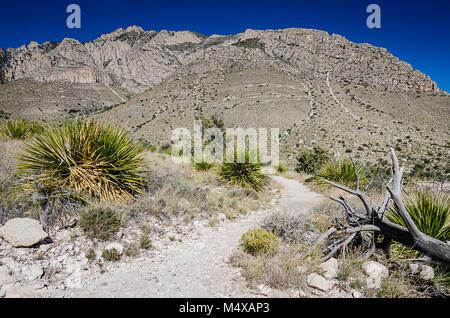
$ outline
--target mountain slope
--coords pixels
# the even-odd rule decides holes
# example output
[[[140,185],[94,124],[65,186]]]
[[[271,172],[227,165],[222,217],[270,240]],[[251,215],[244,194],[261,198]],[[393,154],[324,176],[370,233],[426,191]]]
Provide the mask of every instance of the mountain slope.
[[[130,27],[125,30],[120,29],[87,43],[66,39],[60,43],[32,44],[0,52],[0,106],[0,110],[16,99],[5,93],[24,81],[42,82],[44,86],[60,83],[81,89],[73,92],[82,99],[82,91],[96,87],[98,105],[75,102],[82,114],[119,123],[153,144],[161,146],[169,142],[172,129],[179,127],[193,128],[193,120],[214,115],[223,119],[226,127],[273,127],[280,128],[283,157],[291,162],[300,150],[318,144],[323,145],[339,156],[351,156],[374,162],[383,157],[388,146],[396,147],[411,166],[424,161],[430,163],[430,173],[448,166],[450,97],[428,77],[390,54],[387,50],[370,45],[353,43],[338,35],[331,35],[323,31],[302,29],[269,30],[263,31],[251,30],[235,35],[206,37],[193,32],[145,31],[138,27]],[[34,98],[28,94],[7,111],[11,117],[25,116]],[[46,112],[63,117],[79,113],[54,112],[54,108],[67,103],[67,99],[58,101],[57,95],[54,101],[37,114],[44,117]]]

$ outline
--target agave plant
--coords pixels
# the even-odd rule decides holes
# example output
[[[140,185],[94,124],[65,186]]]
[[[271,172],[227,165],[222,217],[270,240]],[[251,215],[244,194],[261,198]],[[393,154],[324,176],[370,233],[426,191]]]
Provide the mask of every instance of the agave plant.
[[[10,120],[6,122],[1,131],[2,135],[6,136],[13,139],[22,139],[20,140],[26,139],[36,134],[42,133],[43,129],[39,123],[23,120],[25,119],[19,119],[17,120]]]
[[[143,172],[144,162],[142,157],[143,149],[141,144],[132,140],[127,132],[121,129],[94,121],[68,120],[59,125],[55,123],[45,126],[42,134],[35,136],[24,144],[24,153],[19,156],[18,172],[26,175],[25,184],[32,187],[37,184],[47,191],[58,191],[62,189],[73,190],[80,194],[84,194],[104,200],[127,200],[135,194],[140,193],[143,186]]]
[[[240,155],[236,149],[234,152],[233,158],[225,158],[222,164],[219,168],[219,180],[230,182],[239,186],[252,188],[258,191],[264,188],[267,184],[268,177],[261,170],[261,163],[259,157],[255,152],[250,151],[246,151]],[[239,160],[239,158],[243,158],[243,160]]]
[[[199,159],[192,159],[192,163],[195,168],[200,171],[207,171],[213,168],[215,164],[212,160],[209,159],[204,156],[203,156]]]
[[[339,161],[331,161],[327,162],[321,166],[319,171],[317,175],[317,178],[322,184],[324,179],[331,181],[350,187],[355,187],[357,183],[357,179],[356,175],[358,175],[360,184],[361,186],[365,186],[369,181],[364,169],[356,162],[355,166],[351,160],[346,159]]]
[[[434,193],[427,191],[429,192],[419,192],[407,199],[404,205],[415,224],[421,232],[436,239],[446,242],[450,240],[450,214],[449,207],[450,199],[448,194],[444,193]],[[404,222],[397,211],[396,207],[392,206],[385,215],[390,221],[400,225],[405,226]]]

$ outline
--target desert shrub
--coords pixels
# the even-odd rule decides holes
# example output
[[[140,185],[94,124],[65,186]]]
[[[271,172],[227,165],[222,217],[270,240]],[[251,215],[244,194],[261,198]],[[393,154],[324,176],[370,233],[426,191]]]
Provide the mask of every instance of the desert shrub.
[[[119,260],[120,260],[121,257],[120,252],[113,248],[112,249],[104,250],[102,254],[103,259],[106,261],[111,262],[115,262]]]
[[[94,250],[95,249],[90,248],[87,252],[86,254],[86,258],[90,261],[91,261],[95,260],[96,256],[96,254]]]
[[[353,164],[350,160],[346,159],[339,161],[333,161],[327,162],[321,166],[319,171],[317,175],[317,179],[319,182],[324,184],[325,179],[345,186],[352,187],[356,187],[357,179],[355,172],[359,175],[360,186],[364,187],[369,181],[365,171],[363,167],[357,163]]]
[[[312,174],[316,172],[319,168],[319,167],[330,159],[329,155],[325,150],[320,147],[315,147],[311,150],[306,150],[301,153],[297,159],[298,163],[295,169],[298,173],[303,172]]]
[[[305,232],[308,225],[308,221],[303,215],[280,213],[274,213],[263,220],[262,228],[267,231],[272,233],[286,241],[291,242],[296,242],[300,240],[302,236]]]
[[[412,219],[420,231],[436,239],[446,242],[450,240],[450,228],[449,195],[446,193],[419,192],[407,199],[404,205]],[[386,214],[387,217],[390,221],[400,225],[405,226],[403,219],[400,216],[396,207],[392,206]]]
[[[255,229],[244,233],[241,237],[241,243],[243,247],[246,252],[253,255],[264,254],[276,254],[278,247],[278,240],[274,234],[267,231],[263,229]]]
[[[280,161],[278,165],[276,168],[277,172],[282,173],[287,171],[288,170]]]
[[[203,157],[200,159],[192,159],[192,163],[195,168],[200,171],[207,171],[213,168],[215,164],[215,163],[207,158]]]
[[[91,239],[96,238],[105,241],[109,239],[116,233],[117,233],[121,225],[121,220],[120,216],[117,212],[112,209],[108,207],[90,207],[92,208],[87,208],[80,213],[78,225],[83,229],[87,237]]]
[[[132,140],[127,132],[119,128],[93,121],[68,120],[60,125],[55,123],[44,127],[43,134],[34,136],[30,141],[25,142],[24,153],[20,155],[18,166],[19,172],[29,177],[25,185],[33,188],[38,184],[48,192],[61,189],[71,189],[80,194],[84,194],[104,200],[126,200],[141,192],[143,185],[143,170],[144,164],[142,156],[143,148],[141,144]]]
[[[1,134],[8,137],[12,139],[22,139],[20,140],[26,139],[36,134],[42,133],[43,129],[39,123],[23,120],[25,119],[19,119],[17,120],[10,120],[5,123],[1,130]]]
[[[247,151],[243,155],[243,160],[239,160],[238,152],[235,149],[232,161],[230,158],[224,160],[222,164],[219,168],[219,180],[223,181],[227,181],[242,187],[250,187],[257,191],[262,190],[267,184],[268,177],[261,170],[261,163],[257,154],[253,152]]]
[[[151,246],[151,241],[147,235],[142,235],[140,239],[140,248],[143,249],[149,249]]]

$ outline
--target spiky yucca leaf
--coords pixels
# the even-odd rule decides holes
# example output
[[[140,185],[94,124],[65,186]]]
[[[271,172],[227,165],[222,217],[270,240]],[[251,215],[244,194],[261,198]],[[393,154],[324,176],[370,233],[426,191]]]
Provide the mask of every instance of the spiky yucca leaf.
[[[207,171],[213,168],[215,164],[212,160],[209,159],[204,156],[202,156],[201,159],[192,159],[192,163],[195,168],[200,171]]]
[[[143,148],[141,144],[133,141],[130,137],[128,132],[113,126],[92,121],[68,120],[59,125],[55,123],[45,126],[42,134],[34,137],[24,145],[24,153],[19,158],[18,171],[30,177],[27,185],[37,184],[48,191],[63,189],[72,189],[81,194],[85,194],[104,200],[127,200],[135,194],[140,192],[143,186],[142,169],[144,165],[142,156]]]
[[[357,180],[355,172],[355,167],[356,165],[356,172],[359,177],[360,186],[366,186],[369,180],[363,168],[356,162],[354,166],[351,160],[346,159],[339,161],[331,161],[327,162],[321,166],[317,177],[320,183],[325,184],[323,181],[324,179],[338,183],[345,186],[351,187],[355,187],[357,183]]]
[[[245,151],[245,154],[239,154],[235,149],[233,158],[225,159],[219,169],[219,180],[230,182],[242,187],[250,187],[258,191],[264,188],[267,184],[267,176],[261,170],[261,163],[257,153],[250,151]],[[245,160],[239,160],[239,158],[243,158]]]
[[[405,200],[404,204],[409,214],[416,225],[421,232],[436,239],[446,242],[450,240],[450,217],[449,204],[450,199],[448,194],[443,193],[419,192]],[[404,222],[395,206],[392,206],[386,214],[387,217],[390,221],[400,225],[405,226]]]
[[[41,125],[38,123],[30,121],[27,121],[23,119],[19,119],[15,120],[8,120],[3,126],[1,130],[1,134],[10,138],[15,139],[19,139],[23,140],[28,138],[36,134],[42,133],[43,129]]]

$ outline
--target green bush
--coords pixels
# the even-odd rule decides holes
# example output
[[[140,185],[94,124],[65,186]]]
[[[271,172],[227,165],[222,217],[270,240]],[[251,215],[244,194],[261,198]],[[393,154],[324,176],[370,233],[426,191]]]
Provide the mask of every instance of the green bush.
[[[26,185],[32,187],[38,184],[49,192],[62,189],[73,190],[80,194],[84,194],[104,200],[116,200],[125,201],[142,192],[143,184],[143,172],[144,162],[142,157],[143,149],[141,144],[132,140],[128,132],[112,126],[92,121],[68,120],[60,125],[55,123],[44,127],[42,134],[34,136],[31,140],[25,143],[24,154],[20,155],[18,164],[19,172],[30,177]]]
[[[110,208],[100,207],[93,207],[91,208],[87,208],[80,213],[78,225],[83,229],[87,237],[91,239],[96,238],[105,241],[110,239],[113,235],[117,233],[121,225],[121,219],[118,213]]]
[[[317,179],[320,183],[325,184],[324,179],[349,187],[356,187],[357,182],[357,178],[355,172],[355,166],[356,168],[356,172],[359,177],[360,186],[363,187],[369,182],[369,180],[364,169],[357,163],[353,164],[350,160],[347,159],[339,161],[333,161],[327,162],[321,166],[319,171],[317,175]]]
[[[319,147],[315,147],[311,150],[307,150],[302,152],[297,159],[298,163],[295,169],[298,173],[304,172],[312,174],[316,172],[319,168],[322,165],[330,159],[329,154],[323,149]]]
[[[16,120],[10,120],[5,123],[1,130],[1,135],[14,139],[18,139],[23,140],[28,138],[36,134],[42,133],[43,127],[38,123],[30,121],[27,121],[23,119]]]
[[[245,251],[253,255],[266,254],[276,254],[278,247],[278,240],[276,236],[272,233],[268,232],[263,229],[255,229],[244,233],[241,237],[241,243]]]
[[[120,260],[121,257],[120,252],[113,248],[112,249],[106,250],[103,251],[102,256],[105,260],[106,261],[111,262],[115,262],[119,260]]]
[[[233,159],[230,161],[225,159],[219,169],[219,180],[230,182],[242,187],[250,187],[257,191],[263,189],[267,184],[268,177],[261,170],[261,163],[257,154],[253,152],[246,151],[242,158],[245,160],[238,160],[239,158],[237,151],[235,149]]]
[[[450,228],[449,195],[445,193],[418,192],[404,202],[405,207],[414,222],[420,231],[436,239],[446,242],[450,240]],[[405,227],[403,219],[400,216],[396,207],[392,206],[385,215],[390,221]]]

